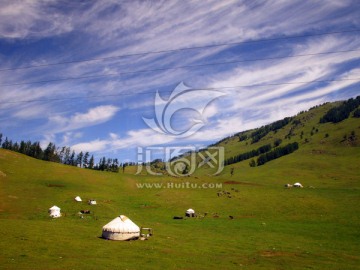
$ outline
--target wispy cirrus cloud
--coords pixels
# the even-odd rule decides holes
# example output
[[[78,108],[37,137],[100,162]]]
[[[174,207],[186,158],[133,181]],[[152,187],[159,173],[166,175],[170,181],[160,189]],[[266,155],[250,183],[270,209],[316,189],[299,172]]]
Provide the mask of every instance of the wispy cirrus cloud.
[[[163,145],[174,141],[177,139],[174,137],[170,137],[163,134],[155,133],[150,129],[141,129],[139,130],[132,130],[127,132],[126,136],[122,137],[114,133],[110,133],[107,138],[101,139],[96,139],[91,141],[78,143],[74,144],[71,146],[74,150],[79,151],[99,152],[103,152],[107,153],[110,151],[114,151],[122,149],[128,149],[145,146],[154,145]]]
[[[35,38],[57,35],[62,33],[71,31],[73,29],[69,18],[64,14],[54,13],[50,12],[55,1],[39,1],[25,0],[23,1],[2,1],[0,12],[0,38],[15,39],[21,39],[29,37],[37,37]]]
[[[345,53],[331,54],[326,54],[328,52],[335,51],[340,48],[344,50],[350,50],[357,49],[360,43],[360,39],[356,37],[344,40],[340,40],[332,38],[319,38],[315,41],[312,40],[302,45],[294,47],[294,55],[305,55],[311,52],[324,54],[310,55],[302,57],[288,58],[276,60],[249,63],[249,65],[218,73],[213,79],[213,83],[209,86],[216,88],[226,86],[239,86],[236,90],[232,89],[228,91],[230,98],[231,107],[227,106],[228,110],[232,111],[250,106],[263,105],[269,101],[275,99],[280,98],[287,99],[286,95],[292,94],[301,100],[301,96],[308,91],[311,91],[311,95],[307,95],[308,98],[328,93],[321,88],[313,89],[311,83],[312,81],[321,80],[331,80],[342,79],[346,73],[346,78],[351,78],[355,81],[348,81],[344,83],[337,83],[338,86],[348,86],[357,83],[356,68],[348,70],[343,68],[348,62],[360,59],[360,51],[350,51]]]
[[[54,133],[66,132],[68,131],[77,130],[82,128],[97,125],[109,121],[113,117],[114,117],[119,108],[115,106],[109,105],[103,105],[105,106],[100,106],[89,109],[86,113],[76,113],[73,115],[67,117],[59,115],[49,117],[49,124],[55,127]]]
[[[316,36],[317,33],[339,31],[359,28],[358,3],[352,0],[322,2],[318,1],[89,1],[82,2],[34,1],[19,1],[3,0],[0,12],[0,69],[13,68],[44,64],[48,66],[25,69],[0,71],[0,124],[15,134],[22,133],[21,126],[25,121],[45,138],[97,152],[103,152],[140,145],[212,141],[236,132],[272,121],[330,99],[329,95],[349,89],[355,85],[356,81],[331,82],[319,84],[296,84],[300,81],[321,80],[356,77],[358,73],[359,52],[350,52],[335,54],[317,54],[332,51],[359,49],[360,42],[357,33]],[[145,124],[138,120],[143,116],[152,117],[154,98],[157,89],[165,98],[181,80],[191,87],[199,89],[260,84],[266,85],[222,90],[228,94],[212,104],[205,111],[203,116],[208,124],[192,137],[180,142],[145,129]],[[124,114],[122,128],[109,124],[121,107]],[[240,44],[185,50],[175,49],[228,43],[244,42]],[[188,66],[242,60],[247,61],[235,63],[193,67]],[[174,51],[120,57],[116,56],[145,52],[167,51]],[[84,131],[95,125],[103,126],[89,135]],[[277,60],[255,61],[250,59],[285,57]],[[110,59],[80,62],[78,60],[110,57]],[[36,98],[39,102],[11,103]],[[59,65],[50,64],[74,60],[76,62]],[[290,35],[305,36],[302,38],[283,38]],[[45,83],[25,84],[34,81],[49,81]],[[314,54],[300,57],[292,57],[300,54]],[[248,42],[265,39],[269,41]]]
[[[301,59],[289,58],[263,63],[253,63],[247,67],[225,72],[218,75],[219,79],[211,84],[209,88],[245,84],[259,84],[264,83],[269,85],[261,87],[245,87],[246,91],[240,88],[239,92],[227,91],[227,95],[221,100],[209,107],[205,115],[209,121],[209,125],[192,136],[181,141],[182,143],[193,142],[213,141],[243,130],[254,128],[297,113],[308,108],[326,101],[325,95],[348,87],[357,84],[357,80],[341,81],[342,79],[355,78],[359,73],[358,67],[341,73],[341,64],[360,58],[360,53],[355,51],[346,54],[316,55],[310,55]],[[110,138],[106,142],[111,149],[122,149],[130,146],[148,146],[175,142],[174,138],[164,136],[151,130],[142,129],[129,131],[125,137],[119,138]],[[294,48],[297,54],[307,54],[313,51],[320,53],[342,48],[352,50],[357,44],[358,40],[354,38],[351,42],[329,38],[320,38],[317,42],[311,41],[303,46]],[[307,82],[324,79],[339,79],[340,81],[331,81],[315,89]],[[289,83],[285,85],[271,85],[285,81]],[[258,115],[253,113],[259,111]],[[201,99],[201,95],[197,98]]]

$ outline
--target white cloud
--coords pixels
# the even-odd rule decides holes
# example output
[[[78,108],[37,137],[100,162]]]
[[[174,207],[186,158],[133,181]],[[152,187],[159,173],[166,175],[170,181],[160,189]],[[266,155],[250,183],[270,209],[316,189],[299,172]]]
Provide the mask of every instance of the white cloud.
[[[98,139],[88,142],[79,143],[72,146],[71,148],[77,152],[82,152],[80,151],[87,152],[97,152],[102,151],[108,148],[108,146],[109,142],[105,140],[101,140]]]
[[[150,129],[143,129],[139,130],[132,130],[127,133],[126,137],[121,137],[114,133],[109,133],[109,138],[102,140],[97,139],[92,141],[78,143],[70,147],[76,151],[102,152],[110,152],[121,149],[129,149],[139,147],[144,147],[148,146],[161,145],[173,142],[177,138],[167,136],[163,134],[160,134]]]
[[[83,134],[82,132],[65,132],[65,134],[63,134],[62,139],[61,145],[69,145],[74,139],[78,139],[82,138]]]
[[[59,115],[49,117],[50,124],[55,125],[56,133],[74,130],[82,128],[100,124],[108,121],[115,116],[116,112],[120,109],[118,107],[110,105],[106,105],[102,106],[98,106],[90,109],[85,113],[76,113],[70,117],[66,117]]]
[[[65,14],[51,12],[51,5],[54,4],[54,0],[46,1],[41,1],[25,0],[21,1],[5,0],[1,2],[0,17],[0,38],[8,38],[12,39],[30,37],[40,37],[57,35],[62,33],[72,31],[72,26],[69,17],[65,16]]]
[[[203,115],[202,115],[204,120],[207,121],[212,117],[216,116],[221,110],[217,104],[213,103],[211,104],[205,108],[205,109],[203,113]]]
[[[87,113],[81,114],[83,113],[76,113],[70,120],[70,125],[79,126],[91,124],[96,124],[101,123],[107,121],[113,117],[118,110],[118,108],[114,106],[110,105],[105,105],[107,106],[100,106],[90,109]]]
[[[110,133],[109,135],[111,139],[115,140],[118,139],[118,135],[114,133]]]
[[[123,138],[116,139],[111,142],[113,148],[116,149],[121,149],[134,147],[138,147],[156,145],[160,145],[172,142],[177,138],[158,133],[150,129],[141,129],[139,130],[131,130],[127,132],[127,136]]]

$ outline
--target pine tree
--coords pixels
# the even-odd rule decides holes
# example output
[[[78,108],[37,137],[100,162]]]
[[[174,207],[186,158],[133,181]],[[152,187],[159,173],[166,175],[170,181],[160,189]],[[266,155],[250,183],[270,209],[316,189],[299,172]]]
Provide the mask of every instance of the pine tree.
[[[66,147],[65,150],[63,159],[63,163],[67,165],[71,165],[71,151],[70,147]]]
[[[24,141],[21,141],[20,143],[19,152],[25,154],[26,154],[26,145]]]
[[[89,161],[89,166],[88,167],[89,169],[93,169],[94,167],[94,156],[92,155]]]
[[[353,114],[353,117],[358,118],[360,118],[360,108],[359,108],[355,110]],[[0,141],[1,143],[1,139]]]
[[[275,139],[274,143],[274,147],[276,147],[280,145],[282,141],[281,139]]]
[[[73,150],[71,155],[69,159],[69,165],[74,166],[76,166],[75,153],[75,151]]]
[[[83,155],[84,155],[82,151],[77,155],[76,161],[76,165],[82,167],[83,165]]]
[[[112,172],[118,172],[119,170],[119,162],[117,158],[115,158],[114,160],[113,158],[112,168]]]
[[[30,149],[31,148],[30,152],[32,157],[39,159],[42,159],[43,155],[43,151],[40,145],[40,142],[35,142],[31,145]]]
[[[59,153],[60,162],[64,164],[65,163],[65,159],[64,161],[66,147],[64,145],[61,149],[61,151]]]
[[[2,148],[7,149],[9,149],[9,142],[7,137],[5,137],[5,139],[3,143],[2,144]]]
[[[57,153],[55,144],[54,144],[51,142],[50,142],[44,151],[43,159],[47,161],[58,162],[60,161],[60,159]]]
[[[13,145],[12,150],[16,152],[19,152],[19,145],[16,141]]]
[[[256,163],[254,159],[252,159],[249,163],[250,167],[255,167],[256,165]]]
[[[105,169],[105,170],[110,171],[111,171],[112,165],[112,159],[110,158],[108,158],[106,162]],[[105,160],[105,157],[104,158]]]
[[[104,171],[106,168],[106,158],[104,157],[100,159],[99,166],[99,170]]]
[[[86,152],[83,158],[83,167],[86,168],[89,166],[89,152]]]

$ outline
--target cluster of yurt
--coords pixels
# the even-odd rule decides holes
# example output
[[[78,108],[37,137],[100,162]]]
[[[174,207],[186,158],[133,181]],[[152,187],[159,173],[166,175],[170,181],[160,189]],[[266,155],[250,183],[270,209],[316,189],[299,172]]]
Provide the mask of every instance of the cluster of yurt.
[[[50,208],[49,208],[48,212],[50,217],[54,218],[58,218],[61,217],[61,209],[57,206],[55,205]],[[82,200],[80,196],[77,196],[73,199],[77,202],[82,202]],[[96,201],[94,200],[89,200],[89,204],[92,205],[96,204]]]
[[[120,215],[102,227],[102,238],[110,240],[123,240],[121,241],[137,239],[145,240],[152,235],[152,228],[142,228],[148,231],[147,235],[141,233],[141,228],[128,218],[124,215]],[[57,218],[61,217],[61,210],[58,206],[54,205],[48,211],[51,218]],[[77,202],[81,202],[82,200],[78,195],[73,199]],[[88,203],[91,204],[96,204],[96,200],[89,200]],[[188,209],[191,210],[193,209]]]
[[[290,184],[285,184],[285,186],[283,187],[288,188],[294,187],[297,188],[303,188],[303,185],[301,183],[297,182],[297,183],[292,184],[294,185]]]
[[[96,205],[97,204],[96,200],[92,199],[89,199],[88,202],[89,205]],[[80,196],[77,196],[73,199],[78,202],[82,202],[82,198],[81,200]]]

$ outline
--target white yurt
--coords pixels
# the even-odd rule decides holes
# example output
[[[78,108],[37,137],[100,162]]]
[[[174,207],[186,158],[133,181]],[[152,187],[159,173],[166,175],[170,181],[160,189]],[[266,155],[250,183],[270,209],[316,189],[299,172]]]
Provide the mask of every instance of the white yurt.
[[[298,183],[294,183],[293,187],[297,187],[302,188],[303,187],[302,184],[297,182]]]
[[[120,216],[114,219],[103,227],[102,230],[102,237],[106,239],[113,240],[126,240],[135,239],[139,237],[140,235],[140,228],[127,217],[123,215],[120,215]]]
[[[88,202],[89,205],[96,205],[97,204],[96,200],[90,199]]]
[[[50,217],[57,218],[61,216],[60,210],[61,210],[60,208],[54,205],[55,206],[50,207],[48,212],[49,212]]]
[[[75,199],[75,201],[80,202],[83,200],[78,196],[76,196]]]
[[[191,209],[186,210],[185,215],[188,217],[194,217],[195,215],[195,211],[194,210],[190,208]]]

